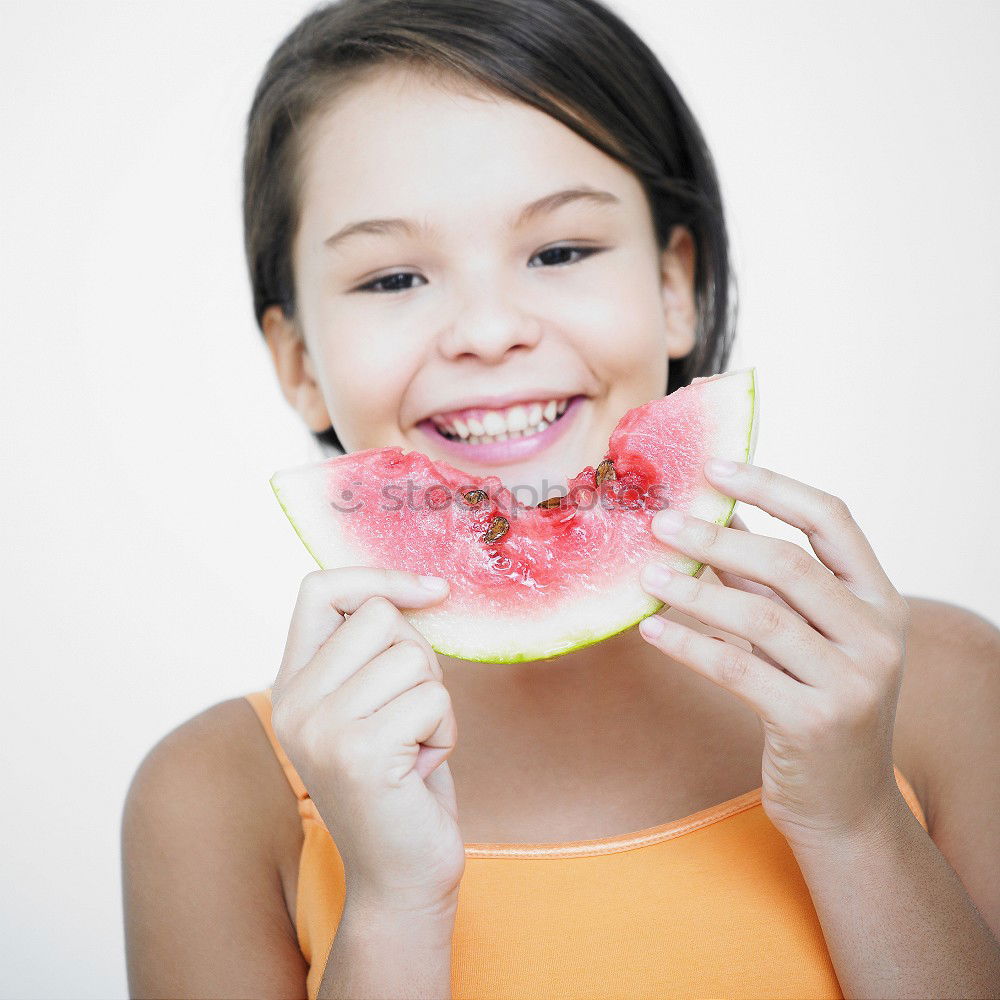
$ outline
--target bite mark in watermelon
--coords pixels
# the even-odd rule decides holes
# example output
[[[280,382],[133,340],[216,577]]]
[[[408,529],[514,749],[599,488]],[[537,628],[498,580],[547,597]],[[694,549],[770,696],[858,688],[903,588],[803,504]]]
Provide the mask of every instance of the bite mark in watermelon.
[[[394,447],[367,450],[275,473],[270,485],[297,533],[322,569],[356,565],[399,569],[444,577],[450,584],[450,596],[432,608],[403,612],[437,652],[462,659],[494,664],[549,659],[601,641],[632,627],[664,606],[644,591],[638,579],[645,563],[655,560],[690,576],[701,572],[702,564],[660,542],[649,529],[654,513],[667,506],[722,525],[730,523],[736,502],[715,489],[704,477],[703,466],[710,456],[751,463],[757,438],[759,399],[754,368],[694,380],[690,385],[625,413],[612,434],[603,460],[569,480],[566,496],[537,505],[523,503],[495,476],[476,477],[415,451]]]

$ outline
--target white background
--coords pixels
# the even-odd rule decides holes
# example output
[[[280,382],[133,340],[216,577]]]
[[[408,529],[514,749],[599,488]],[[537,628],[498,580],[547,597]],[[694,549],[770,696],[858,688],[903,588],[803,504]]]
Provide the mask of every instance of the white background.
[[[316,458],[311,438],[281,397],[252,315],[239,212],[243,128],[254,87],[268,55],[310,6],[297,1],[11,4],[0,7],[0,130],[2,379],[0,397],[3,703],[2,992],[10,997],[124,997],[118,827],[127,784],[143,755],[165,732],[217,701],[264,687],[274,678],[299,580],[314,566],[278,508],[267,481],[275,469]],[[763,390],[758,462],[845,497],[900,591],[939,598],[999,618],[993,509],[996,492],[1000,315],[1000,115],[1000,4],[978,2],[621,2],[614,4],[662,58],[702,123],[722,176],[741,294],[739,347],[731,367],[756,364]],[[778,531],[768,517],[742,508],[751,528]]]

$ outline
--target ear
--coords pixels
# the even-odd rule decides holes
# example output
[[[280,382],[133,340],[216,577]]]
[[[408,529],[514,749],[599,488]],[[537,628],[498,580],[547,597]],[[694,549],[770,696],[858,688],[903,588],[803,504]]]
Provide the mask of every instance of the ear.
[[[267,308],[261,319],[262,330],[269,349],[284,396],[289,403],[299,414],[311,430],[319,432],[329,429],[332,425],[312,361],[303,337],[292,320],[286,317],[282,307],[275,305]]]
[[[685,226],[675,225],[672,231],[668,247],[663,252],[661,258],[661,276],[667,340],[668,357],[674,359],[685,357],[695,348],[697,316],[694,288],[696,250],[693,237]]]

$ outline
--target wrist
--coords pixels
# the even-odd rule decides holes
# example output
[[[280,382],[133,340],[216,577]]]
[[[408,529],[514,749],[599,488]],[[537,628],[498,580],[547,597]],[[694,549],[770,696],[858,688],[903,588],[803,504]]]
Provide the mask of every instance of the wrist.
[[[388,929],[401,928],[411,931],[417,927],[425,928],[430,932],[438,931],[446,932],[449,941],[457,910],[458,892],[435,898],[421,896],[411,897],[398,893],[389,894],[360,887],[348,886],[345,896],[344,912],[349,909],[358,918],[370,924],[384,927]]]
[[[853,823],[836,829],[823,831],[821,836],[789,838],[789,845],[799,863],[835,859],[854,862],[863,861],[885,853],[903,850],[917,822],[898,789],[894,788],[882,803],[866,812],[864,816]]]
[[[344,906],[330,950],[317,996],[334,998],[383,996],[444,999],[451,997],[451,967],[454,912],[446,903],[413,903],[395,896],[388,900],[378,894],[361,894],[353,889],[345,894]]]

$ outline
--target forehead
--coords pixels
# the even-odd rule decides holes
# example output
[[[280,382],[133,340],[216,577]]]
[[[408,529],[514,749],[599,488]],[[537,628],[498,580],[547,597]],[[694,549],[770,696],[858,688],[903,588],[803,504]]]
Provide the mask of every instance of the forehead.
[[[551,191],[582,184],[614,192],[625,205],[642,203],[642,189],[632,172],[546,113],[512,99],[435,80],[412,70],[385,69],[344,91],[311,125],[300,164],[303,237],[313,246],[349,220],[380,216],[415,216],[446,226],[466,220],[501,225],[513,209]]]

